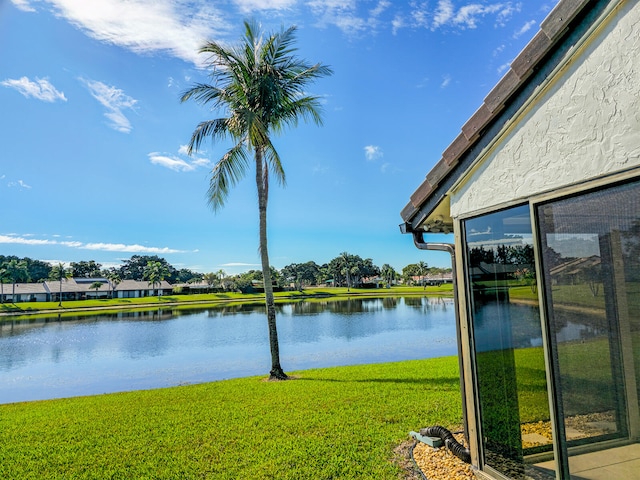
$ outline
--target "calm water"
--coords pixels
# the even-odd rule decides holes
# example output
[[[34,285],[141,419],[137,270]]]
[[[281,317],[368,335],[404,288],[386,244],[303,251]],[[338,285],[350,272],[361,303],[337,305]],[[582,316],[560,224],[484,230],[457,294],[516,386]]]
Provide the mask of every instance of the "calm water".
[[[45,399],[164,387],[254,375],[266,375],[270,368],[268,337],[264,307],[258,305],[183,312],[162,311],[63,319],[55,317],[43,320],[0,323],[0,403]],[[456,354],[454,311],[451,299],[405,297],[401,298],[365,299],[320,303],[305,302],[278,306],[278,328],[282,365],[286,372],[311,368],[417,359]]]

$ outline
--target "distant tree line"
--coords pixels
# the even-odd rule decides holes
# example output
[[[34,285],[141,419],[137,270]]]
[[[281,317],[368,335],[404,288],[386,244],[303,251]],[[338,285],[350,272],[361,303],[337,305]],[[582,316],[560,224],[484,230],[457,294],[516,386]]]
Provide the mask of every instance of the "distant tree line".
[[[228,275],[222,270],[203,274],[186,268],[176,269],[163,258],[153,255],[134,255],[117,267],[103,268],[101,264],[92,260],[88,261],[71,262],[67,268],[61,264],[53,265],[47,262],[26,257],[8,256],[0,255],[0,284],[28,282],[38,283],[48,280],[61,281],[65,278],[106,278],[115,286],[123,280],[147,281],[156,284],[164,280],[172,284],[189,284],[205,282],[212,291],[249,291],[260,287],[263,280],[262,270],[252,270],[236,275]],[[411,285],[424,284],[424,279],[430,275],[438,275],[451,272],[450,268],[430,267],[423,261],[405,266],[400,273],[388,264],[377,267],[370,258],[363,259],[358,255],[343,252],[329,262],[321,265],[313,261],[302,263],[292,263],[279,270],[270,267],[273,286],[279,288],[291,287],[300,290],[313,285],[336,286],[351,288],[360,288],[370,286],[381,281],[388,286],[400,283]]]

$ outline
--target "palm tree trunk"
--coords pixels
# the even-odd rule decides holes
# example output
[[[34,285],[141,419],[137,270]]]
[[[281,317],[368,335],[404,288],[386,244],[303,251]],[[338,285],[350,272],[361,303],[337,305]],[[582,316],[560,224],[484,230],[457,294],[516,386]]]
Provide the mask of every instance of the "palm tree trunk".
[[[267,243],[267,214],[268,192],[268,170],[263,165],[262,152],[258,147],[255,152],[256,168],[256,181],[258,192],[259,214],[259,247],[261,259],[267,316],[271,357],[271,362],[270,379],[285,380],[289,378],[283,370],[280,363],[279,352],[279,346],[276,321],[276,314]]]

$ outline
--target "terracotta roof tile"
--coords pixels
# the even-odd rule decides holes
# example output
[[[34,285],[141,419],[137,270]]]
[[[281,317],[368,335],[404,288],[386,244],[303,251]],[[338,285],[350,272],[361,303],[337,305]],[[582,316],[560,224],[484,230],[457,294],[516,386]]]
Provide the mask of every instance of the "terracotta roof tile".
[[[591,0],[561,0],[545,19],[541,24],[541,30],[551,39],[553,39],[566,29],[569,23],[586,5]]]
[[[484,103],[462,127],[462,131],[466,138],[471,142],[478,138],[482,130],[489,122],[493,117],[491,112]]]
[[[444,152],[442,158],[450,165],[456,162],[459,158],[462,153],[470,146],[470,142],[463,133],[460,133]]]
[[[552,45],[552,42],[545,32],[539,31],[523,51],[515,58],[511,64],[511,67],[518,77],[521,79],[528,77],[539,60],[548,52]]]
[[[441,180],[452,170],[455,165],[455,162],[449,163],[443,157],[432,169],[427,175],[426,180],[430,185],[434,187],[438,185]]]
[[[433,190],[433,185],[427,180],[423,181],[421,185],[417,189],[410,197],[411,203],[415,206],[419,206],[430,194]]]
[[[416,206],[410,201],[402,210],[401,213],[401,217],[404,219],[408,219],[413,217],[418,210]]]
[[[516,74],[514,70],[510,68],[507,72],[485,98],[484,103],[492,114],[496,114],[502,109],[509,98],[521,83],[520,77]]]

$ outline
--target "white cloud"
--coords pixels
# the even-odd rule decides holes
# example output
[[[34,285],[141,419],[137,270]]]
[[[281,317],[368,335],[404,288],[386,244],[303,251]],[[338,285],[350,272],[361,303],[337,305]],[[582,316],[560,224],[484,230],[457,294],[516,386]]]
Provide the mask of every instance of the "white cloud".
[[[170,155],[158,153],[159,152],[150,152],[148,156],[152,164],[159,165],[178,172],[189,172],[201,167],[208,168],[212,163],[206,158],[198,158],[185,160],[185,159]],[[187,156],[187,146],[183,145],[180,146],[178,151],[180,155]]]
[[[171,253],[182,253],[183,251],[165,247],[160,248],[158,247],[148,247],[136,244],[129,245],[123,244],[99,243],[90,243],[79,246],[78,248],[89,250],[93,250],[113,252],[140,253],[166,254]]]
[[[471,29],[476,28],[481,18],[491,15],[495,15],[495,22],[497,26],[504,26],[514,12],[519,11],[521,7],[519,3],[514,5],[510,2],[492,3],[488,4],[472,3],[462,6],[456,9],[452,0],[439,0],[433,16],[431,27],[434,30],[443,26],[452,26],[464,29],[466,28]],[[427,12],[425,4],[421,4],[419,8],[415,7],[412,16],[422,27],[427,24]]]
[[[165,167],[175,171],[192,171],[196,168],[194,166],[181,159],[174,157],[170,157],[162,155],[155,153],[150,153],[149,156],[151,163]]]
[[[496,4],[487,6],[478,4],[469,4],[471,5],[466,5],[460,8],[452,20],[453,23],[459,25],[469,28],[476,28],[479,17],[494,13],[500,13],[502,16],[504,11],[502,4]]]
[[[322,175],[328,173],[329,171],[329,167],[325,165],[320,164],[316,164],[312,169],[312,173],[315,175],[316,174]]]
[[[284,10],[290,8],[296,4],[297,0],[234,0],[234,2],[242,13],[249,13],[257,11],[270,10]]]
[[[28,77],[24,76],[19,79],[8,79],[0,82],[0,84],[6,87],[13,88],[27,98],[31,97],[48,102],[54,102],[57,100],[67,101],[64,93],[59,91],[49,82],[47,78],[42,79],[36,78],[35,82],[28,79]]]
[[[391,2],[384,0],[380,0],[376,6],[369,12],[371,17],[376,18],[380,16],[390,5],[391,7]]]
[[[15,187],[25,189],[29,189],[33,188],[31,186],[26,184],[23,180],[19,180],[16,182],[10,182],[7,184],[9,188],[10,187]]]
[[[531,21],[526,22],[518,31],[514,33],[513,38],[516,39],[518,38],[527,32],[535,25],[536,25],[536,21],[535,20],[531,20]]]
[[[207,168],[211,166],[211,162],[207,159],[203,158],[196,158],[191,161],[191,164],[195,166],[196,167],[203,167]]]
[[[59,242],[51,240],[26,238],[25,236],[18,236],[11,234],[9,235],[0,235],[0,243],[7,244],[12,244],[35,245],[52,245],[59,244]]]
[[[381,148],[378,146],[372,145],[364,146],[365,156],[368,161],[374,161],[379,159],[383,157],[383,153]]]
[[[380,22],[379,18],[392,4],[387,0],[379,0],[372,9],[365,12],[357,13],[357,0],[309,0],[307,5],[318,19],[318,26],[323,27],[330,25],[338,27],[345,35],[357,35],[367,30],[376,30]]]
[[[163,52],[200,66],[203,60],[198,54],[198,50],[206,40],[221,38],[231,29],[214,3],[207,0],[38,0],[51,6],[57,16],[63,18],[94,39],[128,49],[134,52],[147,54]],[[30,5],[24,0],[16,0],[25,10]]]
[[[405,21],[403,17],[399,15],[396,15],[392,21],[391,23],[392,27],[392,33],[395,35],[402,28],[406,26]]]
[[[502,73],[509,69],[510,65],[510,63],[504,63],[497,68],[497,73],[501,74]]]
[[[29,0],[11,0],[14,5],[19,9],[23,11],[30,12],[36,12],[35,8],[31,6]]]
[[[81,79],[85,84],[94,98],[107,109],[105,116],[111,121],[109,125],[111,128],[124,133],[129,133],[132,129],[130,122],[123,112],[123,109],[133,109],[137,101],[116,87],[110,86],[98,81],[88,80]]]
[[[166,247],[150,247],[134,244],[94,243],[84,243],[76,241],[62,241],[46,239],[27,238],[31,235],[4,234],[0,234],[0,244],[17,244],[38,246],[47,245],[57,245],[80,249],[106,251],[111,252],[144,253],[160,254],[175,253],[182,253],[184,251]]]
[[[446,74],[444,75],[443,76],[443,80],[440,86],[442,87],[440,88],[445,88],[450,84],[451,80],[451,75],[447,74]]]
[[[438,28],[439,26],[447,24],[454,16],[454,9],[453,4],[451,0],[440,0],[437,6],[433,21],[433,27]]]

